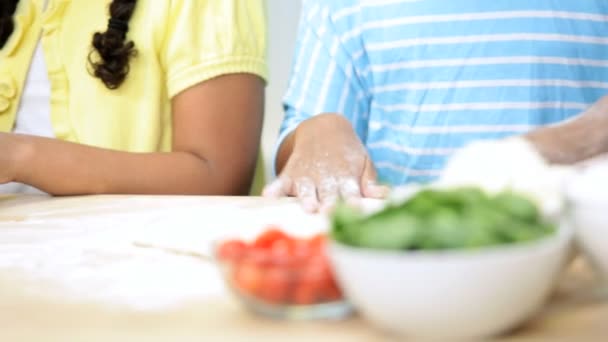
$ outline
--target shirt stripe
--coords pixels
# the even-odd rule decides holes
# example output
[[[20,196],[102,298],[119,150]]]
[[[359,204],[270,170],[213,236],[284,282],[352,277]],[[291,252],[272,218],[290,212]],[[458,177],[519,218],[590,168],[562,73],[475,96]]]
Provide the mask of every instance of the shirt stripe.
[[[449,45],[491,43],[515,41],[517,42],[534,41],[553,41],[563,43],[570,43],[608,45],[608,38],[591,36],[583,36],[559,34],[542,34],[514,33],[512,34],[496,34],[478,35],[456,36],[444,37],[407,39],[395,41],[379,42],[367,45],[367,51],[372,51],[391,50],[397,48],[407,48],[419,46],[438,45],[442,44]]]

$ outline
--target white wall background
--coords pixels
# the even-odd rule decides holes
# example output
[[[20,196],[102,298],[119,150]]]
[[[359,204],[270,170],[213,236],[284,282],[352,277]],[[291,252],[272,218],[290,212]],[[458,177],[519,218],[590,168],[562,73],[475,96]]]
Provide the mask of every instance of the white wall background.
[[[264,131],[262,139],[262,150],[264,154],[267,173],[269,177],[271,173],[272,163],[271,159],[283,114],[282,107],[282,98],[286,89],[292,62],[300,10],[300,0],[267,0],[269,33],[269,57],[268,61],[270,69],[270,74],[269,83],[266,90],[266,111]]]

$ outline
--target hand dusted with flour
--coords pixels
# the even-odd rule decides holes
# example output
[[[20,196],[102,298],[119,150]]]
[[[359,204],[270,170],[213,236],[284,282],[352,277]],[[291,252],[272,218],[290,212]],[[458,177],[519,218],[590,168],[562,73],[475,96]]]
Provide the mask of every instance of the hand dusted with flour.
[[[353,130],[351,125],[343,116],[334,114],[324,114],[316,117],[302,124],[283,145],[279,154],[277,167],[281,172],[281,176],[264,190],[264,194],[271,197],[286,196],[296,196],[300,198],[305,208],[309,211],[315,211],[322,207],[326,208],[333,205],[339,196],[351,199],[363,197],[381,198],[387,194],[388,189],[376,183],[376,171],[363,145]]]

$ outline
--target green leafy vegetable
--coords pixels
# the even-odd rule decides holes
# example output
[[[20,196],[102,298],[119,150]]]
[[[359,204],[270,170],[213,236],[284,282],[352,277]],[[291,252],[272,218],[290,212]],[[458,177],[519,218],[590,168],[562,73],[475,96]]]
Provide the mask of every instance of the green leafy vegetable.
[[[332,218],[332,237],[339,242],[352,246],[376,249],[397,250],[426,250],[469,249],[495,245],[517,243],[536,240],[555,232],[555,227],[544,220],[537,207],[528,199],[520,195],[510,192],[501,193],[495,196],[489,196],[477,188],[462,188],[450,190],[423,190],[405,202],[390,205],[381,211],[370,215],[365,215],[359,210],[342,203],[337,206]]]

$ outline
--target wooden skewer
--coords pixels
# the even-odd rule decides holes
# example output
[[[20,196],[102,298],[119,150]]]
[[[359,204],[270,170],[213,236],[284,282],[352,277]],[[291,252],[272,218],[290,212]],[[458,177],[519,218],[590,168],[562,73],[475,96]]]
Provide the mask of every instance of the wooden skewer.
[[[133,245],[140,248],[153,249],[161,250],[168,253],[176,255],[183,256],[191,257],[204,260],[210,262],[215,262],[214,258],[211,256],[203,254],[198,252],[192,251],[181,250],[169,247],[164,247],[138,242],[133,242]]]

